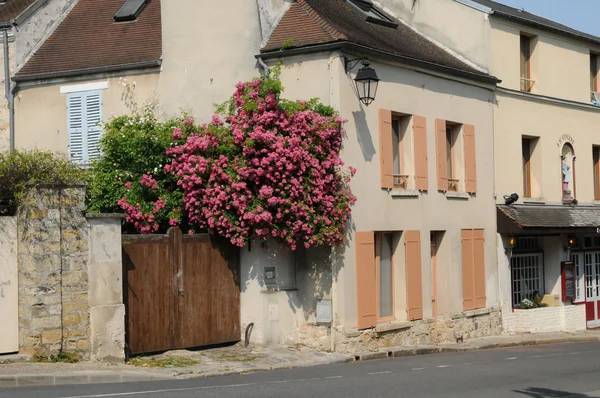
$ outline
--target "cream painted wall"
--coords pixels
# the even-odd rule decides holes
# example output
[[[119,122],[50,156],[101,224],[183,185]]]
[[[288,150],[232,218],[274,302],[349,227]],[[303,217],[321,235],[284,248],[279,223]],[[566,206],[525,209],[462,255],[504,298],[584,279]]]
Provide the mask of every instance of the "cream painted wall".
[[[18,282],[17,238],[17,217],[0,217],[0,318],[2,321],[2,326],[0,329],[0,354],[16,352],[19,350]]]
[[[487,71],[491,62],[491,55],[489,43],[489,21],[487,13],[451,0],[429,0],[425,1],[403,0],[376,0],[384,10],[397,17],[404,22],[427,37],[453,52],[468,62]]]
[[[95,80],[32,87],[28,88],[21,88],[15,98],[15,144],[17,148],[37,148],[67,153],[68,147],[67,108],[67,94],[60,94],[61,87],[98,82],[108,82],[108,88],[101,90],[102,96],[102,112],[103,120],[107,121],[113,116],[118,116],[130,112],[123,98],[124,88],[119,82],[119,77],[113,77]],[[138,104],[142,104],[155,96],[158,83],[158,73],[142,75],[133,75],[125,77],[129,83],[136,82],[134,91]]]
[[[219,7],[208,7],[205,1],[162,1],[163,63],[159,86],[162,102],[167,115],[172,116],[179,114],[181,108],[188,110],[199,120],[209,121],[214,109],[213,104],[225,102],[233,93],[237,82],[246,81],[258,76],[257,63],[254,57],[260,50],[261,34],[257,4],[256,0],[231,0],[219,3]]]
[[[600,124],[600,109],[590,106],[567,106],[537,99],[508,93],[498,92],[495,113],[496,190],[498,203],[503,203],[502,196],[516,193],[523,199],[523,177],[521,155],[521,136],[540,137],[534,153],[539,159],[540,166],[533,178],[540,181],[539,196],[545,200],[547,204],[559,204],[562,200],[560,153],[562,148],[557,145],[562,135],[568,134],[574,139],[573,146],[576,157],[575,177],[576,181],[576,197],[580,204],[592,204],[594,200],[593,161],[592,147],[600,144],[600,136],[596,133]]]
[[[342,265],[337,273],[336,314],[336,323],[347,331],[356,328],[356,291],[355,250],[352,238],[355,231],[394,231],[421,230],[422,254],[423,305],[426,319],[432,316],[431,294],[431,270],[429,236],[430,231],[446,231],[440,250],[438,297],[441,303],[437,312],[446,315],[462,312],[461,228],[484,228],[486,239],[486,276],[487,306],[491,307],[499,304],[496,265],[496,233],[493,180],[492,91],[380,63],[372,63],[381,80],[376,101],[368,108],[361,105],[353,92],[352,77],[345,75],[339,54],[312,56],[309,61],[295,64],[293,59],[286,59],[282,73],[282,81],[286,88],[285,97],[294,99],[307,98],[318,93],[324,103],[336,106],[343,118],[348,120],[342,156],[347,164],[359,169],[352,183],[352,189],[359,199],[354,208],[349,234],[350,240],[340,251],[339,260]],[[429,190],[415,198],[394,198],[380,187],[378,116],[379,107],[427,117]],[[478,184],[478,194],[466,200],[449,199],[436,189],[434,126],[436,118],[475,125],[476,133]],[[405,295],[403,234],[399,234],[400,242],[396,250],[396,320],[406,319]],[[329,102],[325,96],[329,89]]]
[[[501,87],[516,90],[520,90],[520,33],[523,32],[537,36],[533,44],[531,63],[531,72],[532,78],[535,82],[532,93],[586,103],[590,103],[590,50],[599,51],[600,47],[596,47],[543,31],[521,26],[497,19],[492,19],[491,24],[491,43],[493,51],[491,73],[502,80]]]

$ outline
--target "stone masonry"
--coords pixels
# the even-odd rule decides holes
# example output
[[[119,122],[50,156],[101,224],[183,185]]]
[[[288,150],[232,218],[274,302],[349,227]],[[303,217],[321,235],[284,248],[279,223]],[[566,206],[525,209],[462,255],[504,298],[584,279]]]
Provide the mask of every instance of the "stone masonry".
[[[62,187],[44,186],[30,191],[22,203],[17,215],[18,243],[20,353],[44,357],[57,354],[62,351],[70,353],[85,360],[90,357],[90,314],[88,300],[88,240],[89,226],[83,214],[85,207],[85,188],[81,186]]]

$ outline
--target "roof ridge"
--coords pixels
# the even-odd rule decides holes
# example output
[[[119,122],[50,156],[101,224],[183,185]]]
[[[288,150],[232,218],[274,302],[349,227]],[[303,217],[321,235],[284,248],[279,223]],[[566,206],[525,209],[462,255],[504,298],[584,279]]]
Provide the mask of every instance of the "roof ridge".
[[[346,35],[342,34],[341,32],[332,26],[317,12],[304,0],[298,0],[297,4],[307,15],[310,18],[318,25],[326,31],[332,38],[337,40],[342,39],[347,39]]]

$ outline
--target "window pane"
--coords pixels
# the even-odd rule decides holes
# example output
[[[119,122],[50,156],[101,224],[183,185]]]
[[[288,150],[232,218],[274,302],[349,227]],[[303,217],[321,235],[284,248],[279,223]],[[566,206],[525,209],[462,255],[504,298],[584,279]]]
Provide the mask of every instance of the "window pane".
[[[595,198],[596,200],[600,199],[600,148],[594,146],[593,151],[593,160],[594,164],[593,171],[594,176]]]
[[[447,160],[447,162],[448,178],[452,179],[453,177],[453,172],[452,168],[453,164],[452,149],[453,144],[452,129],[448,128],[446,130]]]
[[[399,149],[400,139],[400,131],[399,120],[393,118],[392,123],[392,127],[393,135],[392,139],[393,151],[393,173],[397,175],[401,175],[400,160],[400,153]]]
[[[596,83],[597,67],[597,55],[595,54],[590,54],[590,83],[591,91],[593,92],[597,91]]]
[[[384,234],[381,239],[380,276],[380,318],[389,317],[393,316],[393,304],[392,293],[393,289],[392,270],[392,234]]]
[[[523,179],[524,185],[523,190],[525,198],[530,196],[530,153],[531,155],[530,148],[530,142],[527,138],[522,140],[523,164]]]

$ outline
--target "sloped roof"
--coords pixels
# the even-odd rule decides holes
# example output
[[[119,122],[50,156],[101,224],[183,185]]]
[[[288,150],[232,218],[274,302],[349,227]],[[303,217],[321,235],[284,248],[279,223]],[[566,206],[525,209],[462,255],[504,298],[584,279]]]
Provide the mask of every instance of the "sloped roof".
[[[341,42],[350,42],[384,52],[427,62],[484,76],[489,76],[461,60],[401,22],[394,28],[367,21],[363,14],[344,0],[298,0],[285,14],[272,34],[268,42],[261,51],[265,53],[290,48],[306,47],[321,44]]]
[[[113,70],[133,68],[137,65],[161,61],[162,52],[161,0],[151,0],[136,21],[116,23],[114,17],[126,0],[79,0],[73,9],[41,47],[16,75],[15,80],[26,80],[30,78],[40,78],[57,74],[66,76],[92,70],[97,71],[107,67]]]
[[[544,205],[498,205],[498,215],[506,217],[519,227],[524,229],[543,228],[561,229],[566,228],[595,228],[600,227],[600,208],[588,206],[578,206],[558,205],[554,206]]]
[[[0,4],[0,24],[4,24],[10,22],[17,17],[37,0],[8,0],[5,4]]]
[[[522,23],[543,29],[553,31],[556,33],[564,35],[573,36],[579,39],[592,42],[596,44],[600,44],[600,37],[595,36],[572,28],[554,21],[550,20],[523,10],[515,8],[490,0],[470,0],[493,10],[495,15],[510,19],[516,19]]]

